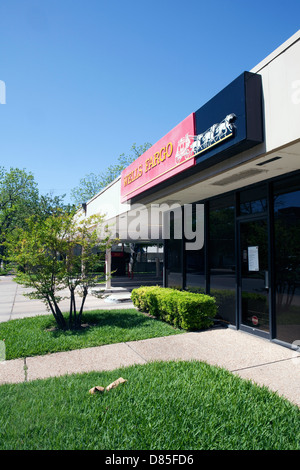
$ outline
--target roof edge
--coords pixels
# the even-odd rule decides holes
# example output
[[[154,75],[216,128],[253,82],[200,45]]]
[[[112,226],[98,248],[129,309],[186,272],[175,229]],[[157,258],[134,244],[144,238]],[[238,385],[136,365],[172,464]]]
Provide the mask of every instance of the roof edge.
[[[252,69],[251,72],[255,73],[259,73],[259,71],[265,67],[276,58],[284,52],[298,41],[300,40],[300,30],[299,30],[283,43]]]

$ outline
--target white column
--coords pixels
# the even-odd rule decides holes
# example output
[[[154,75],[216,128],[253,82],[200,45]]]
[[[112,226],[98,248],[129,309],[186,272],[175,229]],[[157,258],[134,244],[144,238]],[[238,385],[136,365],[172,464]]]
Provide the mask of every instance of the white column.
[[[109,247],[106,251],[106,290],[112,289],[111,288],[111,250]]]

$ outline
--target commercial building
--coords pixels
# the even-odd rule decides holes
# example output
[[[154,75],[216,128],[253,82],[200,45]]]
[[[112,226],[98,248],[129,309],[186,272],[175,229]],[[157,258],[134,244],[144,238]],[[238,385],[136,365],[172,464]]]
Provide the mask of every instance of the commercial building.
[[[232,327],[253,333],[288,346],[300,340],[300,30],[253,69],[242,73],[202,107],[193,112],[129,166],[114,182],[85,204],[85,214],[106,213],[108,223],[112,223],[121,241],[164,243],[163,273],[163,285],[200,292],[205,292],[216,297],[219,308],[219,318]]]

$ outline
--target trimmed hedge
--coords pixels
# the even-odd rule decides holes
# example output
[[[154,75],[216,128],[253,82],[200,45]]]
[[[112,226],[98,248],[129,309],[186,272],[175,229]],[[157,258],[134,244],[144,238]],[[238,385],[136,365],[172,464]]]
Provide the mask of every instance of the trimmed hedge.
[[[143,286],[132,290],[131,297],[134,305],[141,311],[146,312],[175,326],[187,330],[197,330],[210,327],[213,323],[213,319],[217,312],[217,306],[214,298],[208,295],[176,290],[171,288],[164,288],[157,286]]]

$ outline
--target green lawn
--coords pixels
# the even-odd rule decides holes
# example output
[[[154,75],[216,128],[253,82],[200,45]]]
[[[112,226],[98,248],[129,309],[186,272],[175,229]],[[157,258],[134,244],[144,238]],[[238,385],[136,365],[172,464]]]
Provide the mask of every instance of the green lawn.
[[[101,310],[84,313],[83,323],[90,326],[78,330],[62,331],[55,328],[56,324],[52,315],[37,316],[0,323],[0,340],[5,339],[6,360],[63,351],[90,347],[121,342],[145,339],[183,333],[183,330],[176,329],[170,325],[159,320],[149,317],[134,309],[123,309],[115,310]]]
[[[0,390],[0,449],[54,449],[157,450],[196,450],[200,449],[253,450],[285,449],[299,450],[300,432],[299,428],[300,410],[264,387],[259,387],[224,370],[196,361],[186,362],[156,362],[145,365],[139,365],[108,372],[80,374],[11,385],[1,385]],[[109,392],[96,395],[89,394],[89,389],[96,385],[106,386],[120,376],[128,381]]]
[[[157,362],[125,368],[108,372],[79,374],[15,384],[0,385],[0,449],[60,449],[150,450],[247,449],[285,449],[300,450],[300,409],[266,388],[256,386],[224,370],[197,361],[179,362]],[[149,317],[134,309],[85,312],[84,323],[88,325],[79,331],[58,331],[52,316],[40,316],[0,323],[0,340],[6,339],[6,360],[46,353],[184,333],[163,322]],[[89,389],[97,385],[105,387],[120,376],[126,379],[126,383],[109,392],[97,395],[89,395]]]

